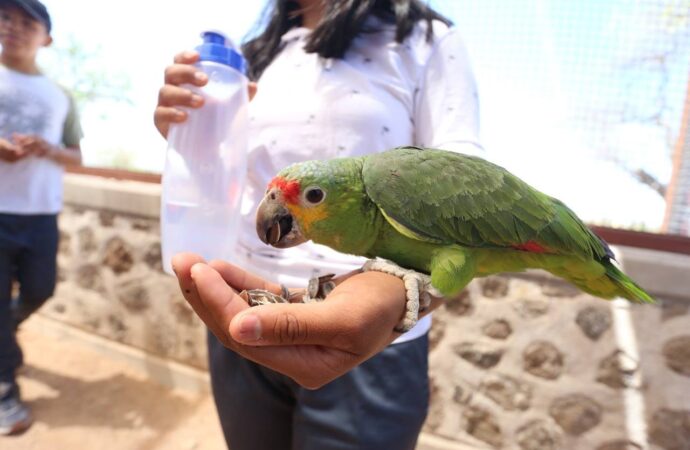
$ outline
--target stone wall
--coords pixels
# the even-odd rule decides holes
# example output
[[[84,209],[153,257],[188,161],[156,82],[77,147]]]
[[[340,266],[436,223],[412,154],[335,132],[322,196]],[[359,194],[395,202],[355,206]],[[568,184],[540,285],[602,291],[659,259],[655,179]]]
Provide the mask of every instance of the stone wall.
[[[585,450],[690,449],[690,277],[690,257],[626,248],[617,249],[626,270],[661,300],[659,305],[631,305],[624,301],[606,302],[582,293],[556,278],[537,272],[520,275],[500,275],[474,281],[459,299],[435,313],[430,357],[432,385],[432,407],[424,431],[473,448],[497,448],[531,450],[579,449]]]
[[[625,269],[662,301],[658,306],[629,305],[626,301],[606,302],[592,297],[555,278],[539,272],[494,276],[472,282],[461,297],[435,312],[430,357],[433,400],[424,433],[448,445],[436,444],[433,448],[511,449],[532,450],[580,449],[587,450],[690,449],[690,257],[627,248],[618,250]],[[56,295],[41,312],[50,317],[153,354],[202,368],[206,367],[204,329],[182,297],[173,278],[161,272],[158,223],[159,186],[132,182],[121,182],[71,174],[66,179],[66,208],[60,219],[59,283]]]
[[[65,206],[59,220],[61,242],[58,257],[58,285],[55,297],[40,311],[45,315],[109,339],[141,349],[160,357],[168,358],[200,368],[206,368],[205,329],[181,295],[175,278],[162,272],[158,215],[159,211],[160,185],[112,180],[81,175],[68,175],[66,179]]]

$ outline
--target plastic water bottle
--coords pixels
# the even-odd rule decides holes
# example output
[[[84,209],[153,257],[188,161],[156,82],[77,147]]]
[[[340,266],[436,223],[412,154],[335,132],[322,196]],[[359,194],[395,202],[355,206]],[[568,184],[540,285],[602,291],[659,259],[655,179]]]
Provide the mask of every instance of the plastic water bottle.
[[[217,258],[232,259],[237,236],[241,198],[246,174],[248,82],[245,74],[245,62],[226,37],[218,32],[202,32],[203,44],[199,46],[200,60],[196,65],[208,75],[208,83],[205,87],[185,86],[206,99],[202,108],[188,110],[188,119],[184,123],[170,125],[166,163],[162,178],[161,226],[162,257],[164,270],[172,274],[171,257],[180,252],[191,252],[199,254],[207,260]]]

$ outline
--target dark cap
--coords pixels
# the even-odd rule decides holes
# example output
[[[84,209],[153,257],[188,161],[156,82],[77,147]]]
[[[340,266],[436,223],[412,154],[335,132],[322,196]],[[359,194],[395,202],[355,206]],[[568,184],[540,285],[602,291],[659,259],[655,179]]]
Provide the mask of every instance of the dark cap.
[[[0,0],[0,6],[13,5],[25,11],[25,12],[36,20],[42,23],[46,28],[49,34],[51,31],[51,20],[48,12],[45,6],[39,0]]]

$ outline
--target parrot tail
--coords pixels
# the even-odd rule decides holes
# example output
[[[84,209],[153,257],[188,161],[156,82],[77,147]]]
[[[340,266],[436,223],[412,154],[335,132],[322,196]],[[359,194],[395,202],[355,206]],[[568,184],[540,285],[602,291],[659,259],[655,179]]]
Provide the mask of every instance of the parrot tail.
[[[621,297],[635,303],[650,304],[656,303],[655,299],[616,266],[610,257],[604,257],[590,260],[584,264],[581,259],[571,260],[565,264],[552,265],[546,269],[555,275],[565,279],[587,293],[605,299],[610,299]]]
[[[636,303],[644,303],[651,304],[656,303],[655,299],[652,297],[642,288],[613,264],[610,259],[605,257],[601,262],[606,271],[606,277],[616,285],[618,291],[617,294],[622,297]]]

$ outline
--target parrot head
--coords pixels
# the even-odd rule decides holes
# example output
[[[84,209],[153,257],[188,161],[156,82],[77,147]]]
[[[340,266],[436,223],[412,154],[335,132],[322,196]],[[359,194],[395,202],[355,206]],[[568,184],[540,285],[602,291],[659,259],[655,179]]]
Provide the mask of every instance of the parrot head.
[[[309,161],[292,165],[281,171],[270,181],[265,195],[257,210],[256,221],[256,230],[259,238],[265,243],[277,248],[289,248],[310,240],[347,253],[356,253],[362,241],[370,238],[366,234],[366,220],[362,220],[367,198],[361,178],[362,161],[357,158],[344,158],[330,161]]]

